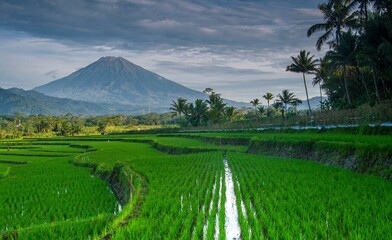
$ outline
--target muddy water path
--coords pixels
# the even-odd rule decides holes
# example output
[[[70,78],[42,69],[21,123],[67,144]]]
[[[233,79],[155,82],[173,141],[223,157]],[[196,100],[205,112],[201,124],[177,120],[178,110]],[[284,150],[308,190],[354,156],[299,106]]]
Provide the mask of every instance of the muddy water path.
[[[234,189],[234,183],[233,181],[231,169],[230,169],[228,161],[226,157],[224,157],[225,179],[226,188],[225,217],[226,215],[225,223],[226,239],[240,239],[241,233],[239,224],[237,204],[236,203],[236,197]]]

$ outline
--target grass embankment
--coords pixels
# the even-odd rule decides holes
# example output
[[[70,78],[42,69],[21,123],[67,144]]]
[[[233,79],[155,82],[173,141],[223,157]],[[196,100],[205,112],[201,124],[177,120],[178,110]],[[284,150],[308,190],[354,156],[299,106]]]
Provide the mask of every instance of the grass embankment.
[[[326,141],[320,140],[316,141],[308,140],[270,140],[256,139],[251,141],[249,149],[249,153],[260,153],[277,156],[294,158],[298,158],[317,161],[329,165],[336,165],[362,173],[367,173],[381,176],[386,179],[392,180],[392,146],[387,144],[372,144],[349,142],[344,142]]]
[[[151,145],[158,150],[170,154],[184,154],[201,152],[216,151],[245,151],[246,149],[245,147],[236,145],[220,144],[216,142],[210,142],[202,141],[202,139],[183,138],[174,136],[166,135],[160,135],[156,136],[150,136],[149,138],[141,139],[127,139],[123,141],[147,143]]]
[[[392,179],[392,139],[391,135],[373,135],[342,133],[322,133],[314,131],[291,131],[288,133],[284,131],[250,132],[230,132],[208,133],[199,133],[181,134],[187,136],[209,142],[219,142],[222,144],[227,144],[236,143],[248,146],[248,153],[256,153],[291,158],[298,158],[316,161],[329,165],[336,165],[362,173],[366,173],[378,175],[390,180]]]
[[[72,137],[55,138],[53,141],[61,145],[63,141],[67,142],[71,141],[86,142],[82,144],[89,146],[89,142],[129,142],[144,143],[152,145],[156,149],[162,152],[170,154],[183,154],[200,152],[217,151],[246,151],[246,147],[243,146],[234,141],[232,143],[215,141],[206,142],[204,138],[193,137],[193,139],[187,136],[167,134],[133,134],[131,135],[110,135],[94,136]],[[45,141],[45,139],[35,139],[38,141]]]
[[[119,210],[121,213],[113,222],[105,227],[103,234],[94,236],[104,239],[108,239],[121,227],[126,226],[131,218],[138,215],[143,202],[148,190],[146,178],[133,170],[129,165],[125,159],[131,155],[128,151],[126,154],[121,154],[121,151],[117,152],[119,154],[113,155],[113,150],[119,150],[115,147],[112,149],[102,148],[102,146],[108,147],[108,143],[117,146],[118,142],[105,142],[105,145],[95,144],[99,148],[97,153],[86,153],[75,158],[72,162],[75,165],[88,167],[93,169],[93,173],[109,183],[115,195],[122,206]],[[108,157],[107,160],[104,158]]]

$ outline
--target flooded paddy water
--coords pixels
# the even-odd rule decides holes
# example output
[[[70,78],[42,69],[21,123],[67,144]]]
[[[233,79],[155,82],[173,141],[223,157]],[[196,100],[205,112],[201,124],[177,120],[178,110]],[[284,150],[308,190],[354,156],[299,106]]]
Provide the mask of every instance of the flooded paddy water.
[[[236,203],[236,198],[234,188],[234,183],[231,170],[229,166],[227,158],[224,158],[225,174],[226,193],[225,212],[226,220],[225,218],[225,223],[226,239],[239,239],[241,234],[238,218],[238,211]]]

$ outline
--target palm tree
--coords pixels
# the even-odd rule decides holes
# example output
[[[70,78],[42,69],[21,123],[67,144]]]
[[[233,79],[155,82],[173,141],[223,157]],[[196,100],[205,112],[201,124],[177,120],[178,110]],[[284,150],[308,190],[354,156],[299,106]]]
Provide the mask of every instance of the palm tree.
[[[316,32],[325,31],[319,38],[316,43],[317,50],[320,50],[322,45],[334,34],[337,45],[339,43],[342,31],[346,28],[356,27],[357,20],[356,19],[356,14],[351,12],[354,8],[357,2],[348,0],[329,0],[327,3],[319,4],[318,8],[322,12],[325,22],[312,25],[307,32],[307,36],[309,37]],[[331,42],[333,45],[334,41]]]
[[[383,12],[388,13],[386,14],[390,15],[392,11],[392,1],[390,0],[372,0],[374,8],[380,13]]]
[[[251,101],[250,102],[253,106],[255,109],[255,116],[257,113],[257,107],[259,104],[259,100],[260,99],[256,98]]]
[[[313,85],[314,86],[318,84],[319,85],[320,97],[320,102],[322,102],[323,98],[322,94],[321,83],[323,82],[323,78],[321,74],[320,75],[319,71],[317,71],[314,78],[313,79],[312,83]]]
[[[221,95],[214,92],[211,92],[209,96],[209,99],[205,101],[210,105],[210,113],[209,111],[210,116],[210,120],[215,123],[222,121],[224,118],[224,112],[227,104],[223,102],[223,99],[219,96]]]
[[[209,94],[214,93],[213,89],[208,87],[204,90],[203,89],[203,93],[208,94],[206,95],[211,95]]]
[[[231,122],[237,117],[239,113],[236,109],[236,108],[232,106],[230,107],[225,108],[225,114],[227,121]]]
[[[319,62],[320,62],[315,73],[315,77],[313,79],[313,83],[312,81],[313,86],[317,85],[317,84],[319,85],[320,97],[320,102],[322,102],[323,98],[321,84],[326,81],[329,77],[330,73],[330,61],[320,58]]]
[[[170,110],[174,111],[173,114],[173,116],[179,115],[181,122],[182,116],[182,114],[185,114],[187,107],[187,100],[182,98],[178,98],[175,102],[173,99],[170,109]]]
[[[368,18],[368,5],[369,5],[371,0],[354,0],[354,2],[356,2],[358,4],[360,16],[361,16],[362,23],[365,22],[367,22]]]
[[[307,52],[303,49],[297,57],[291,57],[293,62],[294,63],[288,66],[287,65],[286,71],[301,73],[303,74],[303,78],[306,94],[308,105],[310,115],[311,113],[311,107],[310,106],[308,92],[306,83],[305,74],[313,74],[316,72],[318,59],[313,60],[314,56],[314,55],[310,57],[310,52]]]
[[[282,102],[278,100],[275,100],[273,104],[272,105],[272,106],[275,110],[277,112],[281,112],[282,114],[282,116],[284,116],[284,112],[285,112],[284,106]]]
[[[334,51],[327,51],[326,58],[330,60],[335,64],[339,66],[342,66],[342,70],[344,86],[346,94],[347,101],[350,107],[352,104],[351,99],[349,93],[347,79],[347,66],[355,61],[355,58],[358,53],[360,49],[356,36],[353,35],[351,31],[342,34],[340,43],[335,47]]]
[[[257,108],[259,115],[262,116],[265,114],[266,110],[264,106],[261,106]]]
[[[187,111],[187,117],[192,126],[199,126],[203,123],[206,123],[207,121],[208,107],[206,102],[200,99],[196,99],[194,103],[190,103],[188,108]]]
[[[296,106],[301,103],[303,102],[297,98],[296,97],[293,92],[289,92],[289,90],[283,90],[282,93],[277,95],[278,99],[278,102],[282,103],[284,105],[284,109],[287,115],[287,109],[288,111],[287,105],[292,105]]]
[[[274,98],[274,95],[271,93],[267,92],[264,96],[263,94],[263,98],[267,100],[267,107],[268,109],[270,105],[270,101]]]
[[[391,25],[388,17],[384,15],[374,14],[370,16],[370,17],[364,28],[364,33],[360,37],[360,42],[362,46],[359,56],[359,60],[362,60],[362,62],[370,67],[372,74],[373,82],[376,96],[378,101],[380,102],[382,98],[383,94],[381,93],[388,91],[385,84],[385,79],[389,79],[389,77],[384,75],[386,70],[390,65],[387,60],[386,57],[387,52],[383,51],[382,47],[385,40],[390,39]]]

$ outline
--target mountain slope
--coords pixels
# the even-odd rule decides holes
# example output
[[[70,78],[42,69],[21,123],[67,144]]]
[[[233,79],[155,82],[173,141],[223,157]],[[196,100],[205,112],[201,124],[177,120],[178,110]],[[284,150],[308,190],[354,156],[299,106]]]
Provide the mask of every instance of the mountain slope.
[[[310,105],[312,110],[313,109],[317,109],[319,107],[321,98],[318,96],[314,97],[313,97],[309,99]],[[307,110],[308,108],[307,100],[305,99],[306,100],[302,100],[302,104],[298,105],[297,108],[299,110]],[[324,100],[326,100],[327,99],[325,95],[323,99]]]
[[[90,115],[102,114],[106,112],[106,109],[97,104],[80,101],[50,97],[38,92],[32,90],[28,91],[16,88],[6,89],[0,88],[0,114],[7,114],[22,113],[25,115],[36,115],[40,114],[47,115],[60,115],[70,113],[77,115],[81,114]]]
[[[115,103],[144,106],[159,107],[168,107],[173,100],[180,97],[192,100],[199,98],[205,98],[204,94],[185,87],[170,80],[164,78],[158,75],[132,63],[121,57],[102,57],[97,61],[75,72],[68,76],[38,87],[33,90],[52,96],[94,102]]]

